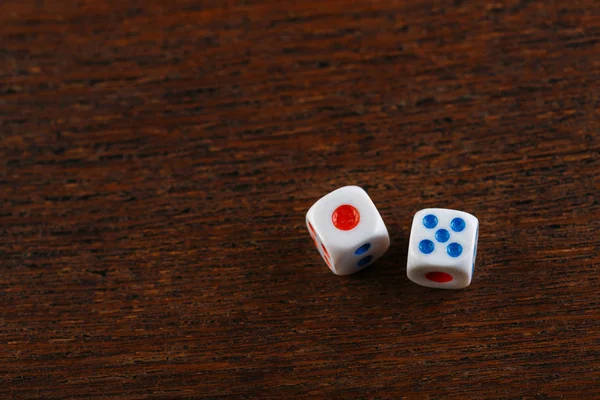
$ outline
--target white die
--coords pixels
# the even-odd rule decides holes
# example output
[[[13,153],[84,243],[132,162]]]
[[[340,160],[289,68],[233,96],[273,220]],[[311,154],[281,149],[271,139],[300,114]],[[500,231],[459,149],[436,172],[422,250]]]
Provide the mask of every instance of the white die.
[[[418,211],[414,217],[410,237],[407,267],[407,275],[410,280],[420,285],[428,287],[450,289],[459,289],[467,287],[471,282],[476,256],[479,223],[476,217],[465,212],[450,209],[430,208]]]
[[[306,215],[306,223],[310,234],[321,255],[334,274],[339,275],[348,275],[359,271],[371,264],[385,253],[390,243],[388,232],[383,220],[376,207],[368,195],[362,188],[355,186],[345,186],[330,193],[318,200],[309,210]]]

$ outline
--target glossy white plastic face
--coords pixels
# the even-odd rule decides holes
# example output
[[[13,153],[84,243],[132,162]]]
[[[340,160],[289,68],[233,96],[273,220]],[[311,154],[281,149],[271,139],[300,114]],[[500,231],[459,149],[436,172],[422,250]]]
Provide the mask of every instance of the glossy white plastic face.
[[[390,242],[388,232],[383,220],[372,200],[362,188],[355,186],[347,186],[336,190],[319,199],[308,211],[306,217],[306,223],[310,234],[324,260],[335,275],[348,275],[359,271],[370,265],[383,255],[389,247]]]
[[[418,211],[413,218],[408,254],[407,273],[409,279],[418,284],[427,287],[449,289],[461,289],[470,285],[474,269],[478,237],[479,222],[476,217],[466,212],[448,209],[431,208]]]

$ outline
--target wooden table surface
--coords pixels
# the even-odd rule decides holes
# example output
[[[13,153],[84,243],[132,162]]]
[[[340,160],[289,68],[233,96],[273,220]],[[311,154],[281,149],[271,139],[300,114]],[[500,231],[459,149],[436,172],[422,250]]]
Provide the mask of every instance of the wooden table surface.
[[[312,0],[302,1],[88,0],[70,1],[2,0],[0,8],[0,398],[5,399],[382,398],[429,399],[600,399],[600,1],[480,1]],[[382,259],[361,273],[346,277],[333,276],[316,252],[303,222],[308,208],[325,193],[350,183],[366,189],[382,213],[393,245]],[[424,207],[447,207],[469,211],[480,219],[479,253],[472,286],[458,292],[419,287],[406,278],[407,245],[413,213]]]

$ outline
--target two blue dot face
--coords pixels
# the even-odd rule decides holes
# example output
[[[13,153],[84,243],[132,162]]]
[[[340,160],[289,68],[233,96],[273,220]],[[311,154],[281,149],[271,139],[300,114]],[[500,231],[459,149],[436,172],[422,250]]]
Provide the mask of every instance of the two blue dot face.
[[[361,246],[355,250],[354,254],[357,256],[360,256],[364,254],[370,249],[371,245],[370,243],[366,243]],[[367,255],[358,261],[357,266],[362,268],[368,264],[373,260],[373,256],[371,255]]]
[[[459,243],[454,242],[449,244],[446,248],[448,255],[455,258],[461,256],[463,249]],[[429,254],[433,252],[435,248],[434,242],[425,238],[419,244],[419,250],[424,254]],[[432,229],[438,225],[438,219],[434,214],[429,214],[424,217],[422,222],[425,228]],[[462,218],[456,217],[450,223],[451,230],[455,232],[460,232],[464,230],[466,226],[465,222]],[[435,238],[438,242],[443,243],[447,242],[450,238],[450,232],[443,228],[436,231]]]

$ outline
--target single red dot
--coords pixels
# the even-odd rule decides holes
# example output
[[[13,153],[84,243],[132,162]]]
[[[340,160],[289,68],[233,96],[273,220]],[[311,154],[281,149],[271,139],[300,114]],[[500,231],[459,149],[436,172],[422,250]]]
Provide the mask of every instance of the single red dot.
[[[440,283],[444,283],[452,281],[453,279],[452,275],[448,274],[448,273],[436,271],[437,272],[430,272],[425,275],[426,278],[431,281]]]
[[[327,258],[330,258],[330,256],[327,250],[323,244],[321,244],[322,250],[323,248],[324,253]]]
[[[360,214],[358,210],[354,207],[350,205],[345,204],[340,206],[335,209],[332,215],[332,221],[335,227],[341,230],[347,231],[351,230],[357,226],[360,221]]]

